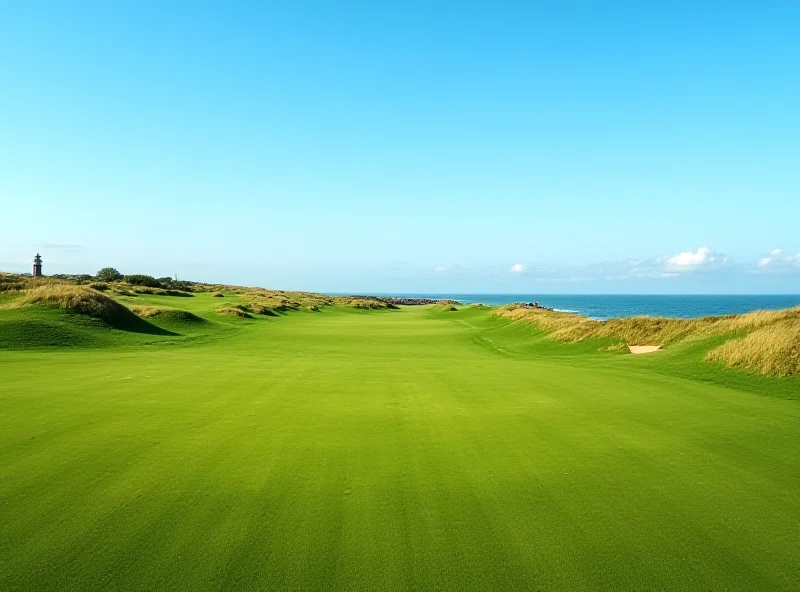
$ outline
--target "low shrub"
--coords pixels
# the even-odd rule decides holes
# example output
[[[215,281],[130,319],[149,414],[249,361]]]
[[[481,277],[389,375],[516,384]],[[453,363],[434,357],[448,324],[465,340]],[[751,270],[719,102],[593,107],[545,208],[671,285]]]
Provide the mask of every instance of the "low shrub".
[[[130,275],[126,275],[122,278],[124,282],[136,286],[144,286],[152,288],[161,288],[162,284],[158,280],[151,276],[142,274],[134,274]]]
[[[384,309],[388,308],[387,303],[379,300],[360,298],[346,298],[340,303],[347,307],[359,309]]]

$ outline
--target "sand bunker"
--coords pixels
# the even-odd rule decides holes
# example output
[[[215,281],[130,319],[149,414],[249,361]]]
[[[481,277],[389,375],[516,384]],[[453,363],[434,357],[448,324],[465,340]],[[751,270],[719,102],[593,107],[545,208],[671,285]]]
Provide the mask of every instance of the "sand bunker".
[[[630,353],[635,354],[642,354],[654,352],[660,349],[662,346],[642,345],[630,345],[628,346]]]

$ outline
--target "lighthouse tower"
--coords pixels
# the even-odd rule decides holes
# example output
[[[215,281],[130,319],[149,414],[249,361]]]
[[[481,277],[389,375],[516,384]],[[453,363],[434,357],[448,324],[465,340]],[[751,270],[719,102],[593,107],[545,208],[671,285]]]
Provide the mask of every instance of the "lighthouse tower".
[[[33,272],[33,277],[42,277],[42,259],[38,252],[34,259]]]

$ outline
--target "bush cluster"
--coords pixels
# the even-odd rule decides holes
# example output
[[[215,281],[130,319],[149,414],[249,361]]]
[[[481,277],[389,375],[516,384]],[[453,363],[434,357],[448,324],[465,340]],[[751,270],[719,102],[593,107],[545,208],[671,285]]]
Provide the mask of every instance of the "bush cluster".
[[[161,282],[152,276],[141,274],[134,274],[130,275],[126,275],[122,278],[124,282],[136,286],[143,286],[153,288],[162,288],[163,286]]]

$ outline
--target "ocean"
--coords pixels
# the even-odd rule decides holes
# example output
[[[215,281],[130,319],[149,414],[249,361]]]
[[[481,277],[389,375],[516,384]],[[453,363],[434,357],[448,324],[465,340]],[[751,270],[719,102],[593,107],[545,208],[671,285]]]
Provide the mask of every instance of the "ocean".
[[[763,309],[780,309],[800,305],[800,295],[557,295],[535,294],[391,294],[398,297],[441,298],[453,299],[465,303],[479,302],[494,306],[517,302],[537,302],[543,306],[560,310],[578,313],[598,320],[603,320],[615,317],[628,317],[640,315],[692,318],[713,315],[720,315],[742,313]]]

